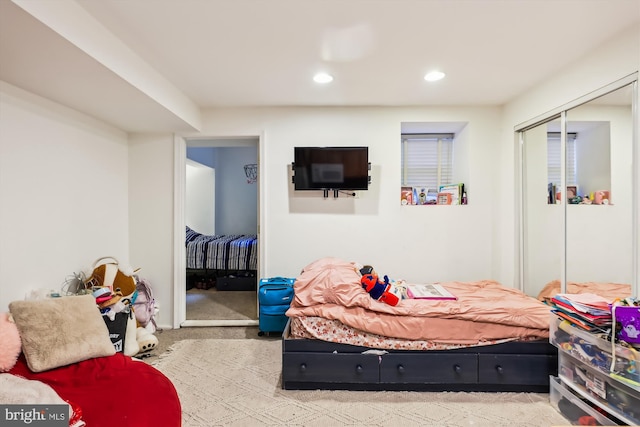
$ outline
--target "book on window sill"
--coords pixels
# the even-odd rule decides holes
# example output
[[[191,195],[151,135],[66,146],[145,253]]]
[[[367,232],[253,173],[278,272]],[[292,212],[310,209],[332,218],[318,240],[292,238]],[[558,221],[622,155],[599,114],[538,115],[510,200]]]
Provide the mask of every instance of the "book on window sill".
[[[445,193],[450,195],[450,203],[437,203],[440,204],[448,204],[457,205],[462,204],[462,198],[464,191],[464,183],[459,183],[457,184],[453,184],[441,185],[438,190],[439,195]]]
[[[437,284],[407,284],[407,296],[412,299],[420,299],[443,300],[457,300],[457,297],[451,293],[441,285]]]

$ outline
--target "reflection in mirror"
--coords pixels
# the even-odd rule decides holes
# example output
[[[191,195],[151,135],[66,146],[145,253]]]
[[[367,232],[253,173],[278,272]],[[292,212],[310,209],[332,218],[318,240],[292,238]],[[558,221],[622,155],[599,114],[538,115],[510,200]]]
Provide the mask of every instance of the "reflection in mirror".
[[[633,145],[632,86],[629,85],[567,111],[566,120],[567,133],[575,135],[575,167],[567,166],[567,185],[571,185],[569,177],[572,172],[575,177],[575,197],[567,199],[566,214],[566,282],[632,283],[633,271],[633,225],[632,221]]]
[[[637,75],[632,75],[597,91],[599,95],[587,96],[517,128],[521,151],[520,283],[524,292],[535,297],[550,297],[559,292],[589,292],[617,296],[638,295],[638,268],[636,256],[638,252],[638,227],[636,213],[638,202],[637,150],[634,150],[634,140],[637,136],[638,116],[634,117],[634,105],[637,98]]]
[[[561,205],[555,205],[555,188],[550,193],[548,184],[554,180],[553,175],[560,176],[560,164],[558,163],[556,172],[548,163],[553,144],[548,142],[548,133],[553,131],[560,126],[560,119],[556,117],[552,120],[538,125],[521,133],[523,166],[522,171],[523,202],[522,230],[523,248],[522,271],[523,291],[528,295],[537,296],[544,286],[551,281],[559,279],[562,271],[562,214]],[[549,206],[549,199],[552,198],[554,206]]]
[[[610,137],[610,122],[605,120],[567,121],[567,128],[565,148],[565,181],[567,189],[567,204],[577,204],[598,205],[611,203],[610,196],[611,178]],[[547,136],[548,149],[547,153],[548,159],[547,168],[549,199],[548,204],[559,204],[562,194],[560,186],[561,180],[561,147],[562,137],[560,129],[560,121],[550,124]],[[575,114],[576,109],[570,111]],[[582,106],[577,109],[586,108]]]

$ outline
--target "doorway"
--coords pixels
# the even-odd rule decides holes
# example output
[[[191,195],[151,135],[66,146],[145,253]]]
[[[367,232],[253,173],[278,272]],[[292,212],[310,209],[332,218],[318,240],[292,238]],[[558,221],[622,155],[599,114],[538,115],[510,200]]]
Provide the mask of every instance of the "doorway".
[[[183,236],[181,248],[176,254],[177,275],[181,280],[177,281],[176,298],[176,311],[180,327],[199,326],[249,326],[258,324],[257,289],[259,274],[259,199],[258,158],[260,137],[239,137],[185,138],[176,150],[176,173],[177,178],[176,199],[176,236]],[[209,199],[214,206],[207,206],[202,201]],[[195,166],[197,179],[192,179]],[[194,188],[191,182],[200,182]]]

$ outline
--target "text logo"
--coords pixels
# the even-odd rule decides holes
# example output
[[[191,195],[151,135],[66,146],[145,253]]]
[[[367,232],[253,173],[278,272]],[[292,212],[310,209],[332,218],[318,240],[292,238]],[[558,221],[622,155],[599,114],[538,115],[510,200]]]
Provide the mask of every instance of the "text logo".
[[[67,427],[69,422],[69,405],[65,404],[54,404],[50,405],[0,405],[0,425],[8,427],[21,426],[52,427]]]

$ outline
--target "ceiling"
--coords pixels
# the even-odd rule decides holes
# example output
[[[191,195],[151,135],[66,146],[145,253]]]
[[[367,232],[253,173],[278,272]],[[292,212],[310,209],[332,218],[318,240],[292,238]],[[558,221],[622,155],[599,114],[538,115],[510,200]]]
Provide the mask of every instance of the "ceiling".
[[[202,110],[218,107],[305,106],[377,106],[502,105],[640,21],[640,0],[177,0],[0,0],[0,80],[83,112],[129,132],[187,131],[200,130]],[[334,76],[334,82],[322,86],[311,81],[316,71],[326,71]],[[445,80],[428,83],[422,77],[433,68],[447,73]]]

